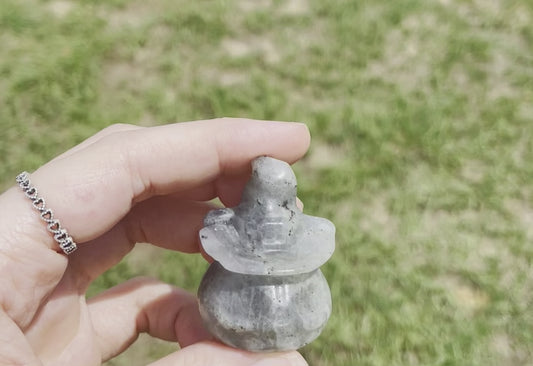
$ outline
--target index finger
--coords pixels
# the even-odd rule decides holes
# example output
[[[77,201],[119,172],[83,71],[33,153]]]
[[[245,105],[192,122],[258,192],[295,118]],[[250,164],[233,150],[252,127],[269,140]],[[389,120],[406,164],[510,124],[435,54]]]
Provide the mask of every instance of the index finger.
[[[62,224],[79,243],[97,237],[115,225],[130,209],[134,203],[152,196],[188,190],[214,181],[217,176],[242,173],[248,169],[250,161],[257,156],[268,155],[291,163],[299,159],[307,150],[310,139],[307,127],[303,124],[226,118],[205,121],[191,122],[113,133],[64,158],[55,160],[37,170],[32,176],[32,181]],[[46,238],[50,238],[43,227]]]

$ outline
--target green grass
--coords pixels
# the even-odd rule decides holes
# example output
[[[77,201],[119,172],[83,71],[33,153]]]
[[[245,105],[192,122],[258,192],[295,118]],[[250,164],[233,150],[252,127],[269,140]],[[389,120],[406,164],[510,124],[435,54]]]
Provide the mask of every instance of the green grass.
[[[320,339],[301,350],[311,365],[524,365],[533,363],[533,123],[533,2],[508,0],[372,1],[267,0],[203,1],[78,1],[3,0],[0,7],[0,186],[8,188],[17,172],[32,169],[113,122],[149,125],[227,115],[267,119],[307,121],[314,137],[309,155],[295,167],[299,181],[299,193],[308,213],[329,218],[337,225],[337,251],[323,269],[332,289],[334,307],[332,317]],[[194,291],[204,269],[202,259],[156,250],[157,268],[144,263],[135,252],[94,284],[92,294],[134,275],[149,274]],[[174,346],[145,342],[108,364],[140,364],[171,350]]]

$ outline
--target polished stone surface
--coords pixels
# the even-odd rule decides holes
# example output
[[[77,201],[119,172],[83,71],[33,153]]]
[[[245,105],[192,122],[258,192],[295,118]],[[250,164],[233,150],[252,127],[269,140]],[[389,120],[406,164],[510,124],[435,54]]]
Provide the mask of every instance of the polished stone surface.
[[[218,262],[214,262],[207,271],[198,293],[202,318],[208,330],[215,336],[226,344],[239,348],[254,351],[275,351],[299,349],[319,336],[331,313],[331,299],[328,285],[319,268],[309,273],[289,276],[269,276],[243,275],[225,270]]]
[[[244,190],[241,202],[237,207],[212,210],[204,220],[205,227],[200,231],[200,238],[204,249],[215,261],[206,272],[198,292],[200,311],[207,329],[221,341],[231,346],[254,351],[273,351],[298,349],[318,337],[331,313],[331,297],[327,282],[318,268],[331,257],[335,244],[335,226],[326,219],[303,214],[296,206],[296,179],[292,170],[287,163],[268,157],[259,157],[252,162],[252,176]]]
[[[240,204],[234,208],[227,208],[211,211],[204,220],[205,227],[200,231],[201,242],[205,252],[218,261],[228,270],[239,273],[263,275],[276,275],[306,273],[319,267],[331,257],[335,246],[335,227],[329,220],[303,214],[296,206],[296,195],[297,181],[291,168],[286,162],[266,157],[259,157],[252,162],[252,177],[245,188]]]

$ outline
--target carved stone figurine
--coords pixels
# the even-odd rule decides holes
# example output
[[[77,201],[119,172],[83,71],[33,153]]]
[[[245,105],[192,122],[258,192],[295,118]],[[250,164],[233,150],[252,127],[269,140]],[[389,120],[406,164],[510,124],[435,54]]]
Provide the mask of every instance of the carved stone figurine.
[[[215,260],[204,275],[198,293],[201,315],[208,330],[222,342],[238,348],[254,351],[274,351],[298,349],[312,341],[320,334],[331,313],[331,297],[329,287],[319,267],[327,261],[333,253],[335,244],[335,226],[328,220],[303,214],[296,206],[296,177],[287,163],[268,157],[254,159],[252,176],[245,188],[241,202],[237,207],[213,210],[206,215],[200,237],[204,250]]]

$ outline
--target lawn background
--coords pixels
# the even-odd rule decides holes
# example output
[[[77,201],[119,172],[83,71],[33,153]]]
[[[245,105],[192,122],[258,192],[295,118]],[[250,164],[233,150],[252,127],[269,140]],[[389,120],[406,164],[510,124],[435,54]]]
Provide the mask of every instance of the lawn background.
[[[304,121],[311,129],[313,140],[309,154],[294,167],[299,180],[299,192],[307,213],[330,218],[337,226],[337,251],[323,269],[332,289],[334,309],[330,322],[319,339],[301,351],[311,365],[533,365],[533,2],[502,0],[352,1],[286,0],[185,1],[181,0],[89,0],[77,1],[1,0],[0,9],[0,189],[9,187],[18,171],[31,170],[113,122],[131,123],[145,126],[225,116]],[[141,245],[91,287],[90,295],[136,275],[151,275],[195,292],[206,265],[200,257],[171,253]],[[142,338],[136,346],[107,365],[142,365],[177,348],[173,345]]]

